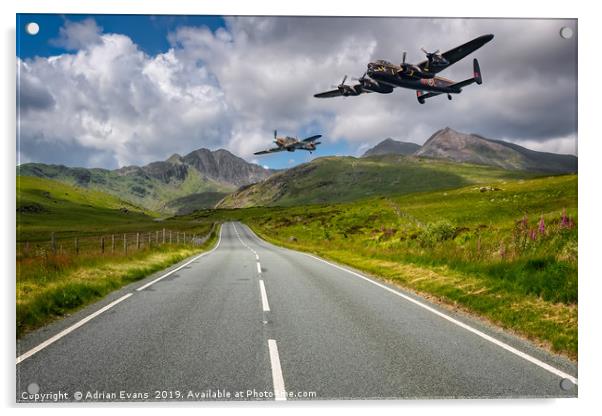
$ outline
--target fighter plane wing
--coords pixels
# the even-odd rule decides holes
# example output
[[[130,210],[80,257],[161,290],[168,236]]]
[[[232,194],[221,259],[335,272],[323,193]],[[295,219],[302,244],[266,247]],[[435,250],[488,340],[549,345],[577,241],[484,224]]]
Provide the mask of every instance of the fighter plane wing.
[[[277,147],[279,148],[274,148],[261,151],[253,153],[255,154],[253,155],[259,155],[272,153],[279,152],[285,150],[287,150],[283,147]]]
[[[314,97],[319,98],[326,98],[342,96],[343,95],[341,91],[338,89],[334,90],[333,90],[316,94],[315,93]]]
[[[313,136],[303,139],[303,142],[310,142],[314,141],[319,138],[323,136],[321,135],[316,135],[314,136]]]
[[[444,66],[439,66],[430,70],[433,73],[437,73],[445,69],[481,47],[493,39],[494,35],[488,34],[476,38],[464,44],[447,51],[440,55],[447,60],[448,64]],[[428,64],[428,59],[416,65],[425,71]]]

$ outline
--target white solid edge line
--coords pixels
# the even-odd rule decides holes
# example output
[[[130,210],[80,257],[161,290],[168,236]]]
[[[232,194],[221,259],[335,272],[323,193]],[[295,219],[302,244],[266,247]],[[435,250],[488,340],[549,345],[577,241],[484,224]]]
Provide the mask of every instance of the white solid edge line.
[[[286,401],[286,394],[283,376],[276,341],[272,339],[268,339],[268,345],[271,365],[272,373],[273,385],[275,400],[280,401]]]
[[[259,280],[260,290],[261,295],[262,307],[264,312],[269,312],[270,310],[269,304],[268,302],[267,295],[264,282],[263,280]]]
[[[262,273],[261,268],[260,262],[258,260],[257,262],[257,270],[258,274],[261,274]]]
[[[112,302],[95,312],[62,331],[21,355],[16,360],[16,364],[18,364],[55,342],[96,317],[119,303],[133,295],[129,293]]]
[[[384,289],[413,303],[420,307],[425,309],[456,325],[461,327],[486,340],[552,373],[560,377],[568,379],[576,385],[579,383],[577,378],[558,369],[546,363],[484,333],[433,308],[421,302],[395,290],[385,285],[372,280],[360,274],[310,254],[300,252],[300,253],[312,258],[328,264],[331,266],[347,272]]]
[[[213,252],[219,247],[221,240],[222,229],[220,227],[220,232],[216,246],[209,251],[203,253],[195,257],[189,261],[176,268],[157,278],[136,289],[136,291],[141,291],[145,289],[174,273],[187,266],[193,262]]]

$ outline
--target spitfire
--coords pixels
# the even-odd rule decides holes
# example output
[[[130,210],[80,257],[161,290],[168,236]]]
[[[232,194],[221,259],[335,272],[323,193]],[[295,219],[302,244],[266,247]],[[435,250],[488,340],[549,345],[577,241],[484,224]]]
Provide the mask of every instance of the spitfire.
[[[277,132],[275,129],[274,134],[274,142],[277,146],[277,147],[253,153],[256,155],[259,155],[278,152],[285,151],[293,152],[296,150],[306,150],[312,153],[317,147],[321,142],[317,142],[316,140],[323,136],[319,135],[315,135],[304,139],[300,141],[296,138],[287,136],[285,137],[277,137]]]
[[[366,93],[374,92],[384,94],[391,93],[397,87],[416,90],[418,102],[423,105],[426,99],[442,94],[447,94],[448,99],[452,100],[452,94],[460,94],[463,88],[474,83],[480,85],[482,81],[481,71],[477,59],[473,59],[473,72],[472,77],[460,82],[455,82],[445,78],[437,76],[436,74],[462,59],[492,40],[495,35],[487,34],[476,38],[466,43],[440,54],[439,50],[429,52],[422,48],[427,59],[415,65],[406,63],[406,52],[403,53],[402,61],[399,65],[383,60],[378,60],[367,65],[367,70],[361,78],[357,79],[358,83],[354,85],[345,84],[347,76],[343,78],[342,82],[333,90],[315,94],[314,97],[320,98],[356,96]]]

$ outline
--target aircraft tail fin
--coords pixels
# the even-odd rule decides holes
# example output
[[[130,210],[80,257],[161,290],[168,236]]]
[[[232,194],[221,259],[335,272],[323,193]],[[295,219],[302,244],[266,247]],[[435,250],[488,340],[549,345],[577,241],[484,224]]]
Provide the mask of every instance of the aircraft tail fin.
[[[448,87],[457,90],[456,93],[459,93],[463,87],[470,85],[474,83],[481,85],[482,83],[482,78],[479,64],[477,59],[473,59],[473,78],[467,79],[463,81],[451,85]]]
[[[478,85],[481,85],[482,83],[482,79],[480,67],[477,59],[473,59],[473,77],[475,81]]]

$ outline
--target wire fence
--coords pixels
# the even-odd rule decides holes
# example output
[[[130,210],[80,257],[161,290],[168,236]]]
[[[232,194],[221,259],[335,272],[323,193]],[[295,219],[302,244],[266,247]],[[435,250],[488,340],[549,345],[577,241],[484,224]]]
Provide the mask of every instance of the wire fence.
[[[200,246],[206,242],[215,227],[215,224],[209,231],[191,230],[186,231],[165,229],[150,231],[118,233],[110,233],[93,236],[76,236],[64,237],[52,232],[46,241],[23,241],[17,243],[17,257],[23,258],[34,257],[41,257],[51,255],[88,255],[92,254],[105,255],[126,255],[137,251],[164,246],[184,245],[193,246]]]

